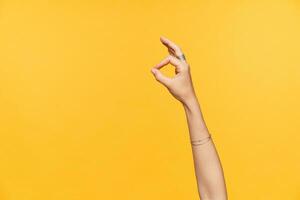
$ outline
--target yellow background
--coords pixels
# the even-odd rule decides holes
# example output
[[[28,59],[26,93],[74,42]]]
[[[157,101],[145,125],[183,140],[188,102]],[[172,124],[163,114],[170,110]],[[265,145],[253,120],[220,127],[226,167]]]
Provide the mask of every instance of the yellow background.
[[[194,82],[208,128],[212,133],[222,161],[230,199],[235,200],[296,200],[300,199],[300,107],[299,103],[300,97],[300,2],[296,1],[220,1],[160,1],[156,0],[134,1],[27,1],[1,0],[0,5],[0,185],[0,200],[30,200],[121,199],[132,200],[175,199],[181,200],[198,199],[190,146],[183,108],[162,86],[157,83],[150,72],[150,68],[166,56],[168,51],[159,43],[159,36],[164,35],[180,45],[191,65]],[[165,73],[172,71],[171,66]]]

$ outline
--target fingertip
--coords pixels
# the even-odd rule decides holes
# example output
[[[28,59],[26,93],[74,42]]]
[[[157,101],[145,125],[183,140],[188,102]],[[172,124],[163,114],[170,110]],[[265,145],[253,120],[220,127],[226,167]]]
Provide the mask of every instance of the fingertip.
[[[152,74],[155,74],[156,71],[155,68],[151,68],[151,70],[150,70]]]
[[[162,36],[160,36],[160,40],[162,43],[166,43],[167,42],[166,37]]]

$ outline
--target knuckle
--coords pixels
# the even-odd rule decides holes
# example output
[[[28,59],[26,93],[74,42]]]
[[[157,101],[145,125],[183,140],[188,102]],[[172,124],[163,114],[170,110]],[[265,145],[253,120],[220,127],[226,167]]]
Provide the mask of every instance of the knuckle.
[[[183,62],[182,67],[184,71],[189,71],[190,69],[190,68],[189,64],[185,63],[184,64]]]
[[[179,47],[175,49],[176,54],[180,55],[181,53],[181,49]]]
[[[190,65],[186,62],[185,63],[184,61],[183,66],[188,69],[189,67],[190,69]]]

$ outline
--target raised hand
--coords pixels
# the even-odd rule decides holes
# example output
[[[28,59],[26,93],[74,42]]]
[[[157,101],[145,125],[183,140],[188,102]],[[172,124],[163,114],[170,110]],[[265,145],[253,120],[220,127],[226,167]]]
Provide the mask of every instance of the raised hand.
[[[184,104],[191,100],[195,99],[196,95],[194,89],[191,76],[190,67],[186,60],[184,55],[182,52],[180,47],[170,40],[165,37],[160,37],[160,42],[168,48],[169,55],[159,63],[152,68],[151,71],[158,82],[159,82],[165,86],[175,98]],[[165,75],[159,70],[168,64],[172,64],[175,68],[175,76],[170,78]]]

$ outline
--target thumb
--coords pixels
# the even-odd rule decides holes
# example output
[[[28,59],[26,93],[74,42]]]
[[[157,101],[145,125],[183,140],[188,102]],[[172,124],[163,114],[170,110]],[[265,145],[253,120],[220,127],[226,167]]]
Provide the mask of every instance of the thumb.
[[[170,80],[171,79],[163,75],[160,71],[161,70],[155,69],[157,68],[152,68],[151,71],[154,76],[158,82],[159,82],[166,86],[169,84]]]

